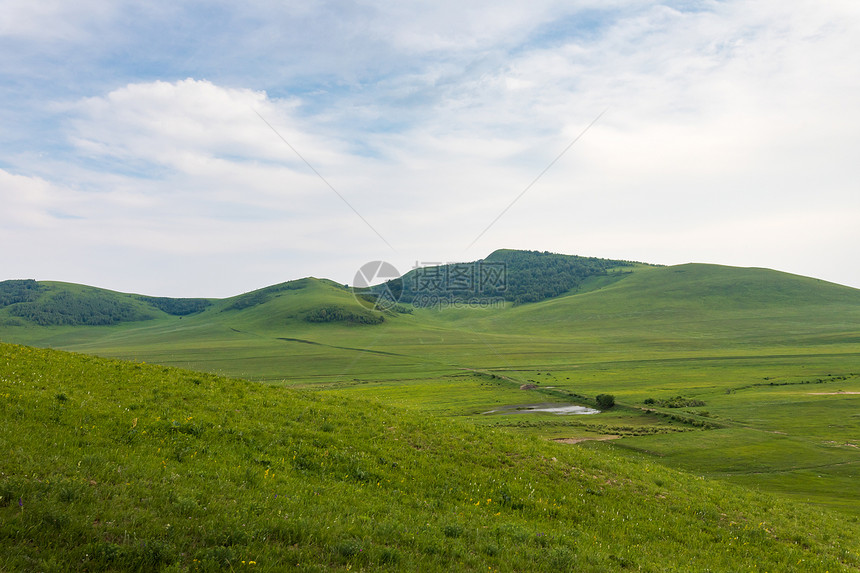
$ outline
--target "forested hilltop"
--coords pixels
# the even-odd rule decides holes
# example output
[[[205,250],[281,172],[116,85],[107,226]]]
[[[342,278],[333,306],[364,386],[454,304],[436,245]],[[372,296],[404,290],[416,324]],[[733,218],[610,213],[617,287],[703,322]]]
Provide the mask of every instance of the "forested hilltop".
[[[206,299],[152,297],[119,293],[99,288],[63,283],[40,282],[30,279],[0,281],[0,323],[13,326],[28,323],[40,326],[103,326],[156,318],[163,313],[176,316],[182,316],[201,311],[212,303]]]
[[[627,261],[557,254],[548,252],[501,249],[494,252],[484,259],[473,262],[425,266],[420,266],[408,272],[399,280],[402,284],[401,302],[422,305],[440,300],[499,299],[517,304],[535,302],[561,295],[577,288],[588,277],[607,275],[610,271],[621,272],[637,263]],[[392,291],[399,292],[396,281],[391,281],[388,286]]]

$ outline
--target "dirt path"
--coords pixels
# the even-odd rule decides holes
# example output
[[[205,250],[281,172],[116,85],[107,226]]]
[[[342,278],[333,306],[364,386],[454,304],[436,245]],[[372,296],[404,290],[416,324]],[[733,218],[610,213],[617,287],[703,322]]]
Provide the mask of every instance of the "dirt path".
[[[569,444],[575,444],[580,443],[586,441],[606,441],[611,440],[618,439],[622,436],[616,435],[609,435],[605,436],[597,437],[565,438],[556,438],[551,440],[558,443]]]
[[[860,391],[838,391],[834,392],[812,392],[808,394],[812,395],[860,395]]]

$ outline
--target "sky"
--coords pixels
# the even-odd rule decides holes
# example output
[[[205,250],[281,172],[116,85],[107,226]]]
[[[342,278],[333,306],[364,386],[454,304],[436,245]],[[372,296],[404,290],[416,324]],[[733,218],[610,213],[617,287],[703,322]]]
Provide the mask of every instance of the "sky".
[[[315,276],[352,284],[357,270],[368,261],[387,260],[404,273],[416,265],[477,260],[502,247],[667,264],[696,262],[772,268],[860,288],[860,7],[856,0],[596,1],[268,1],[1,0],[0,49],[0,279],[59,280],[157,296],[225,297],[296,278]]]

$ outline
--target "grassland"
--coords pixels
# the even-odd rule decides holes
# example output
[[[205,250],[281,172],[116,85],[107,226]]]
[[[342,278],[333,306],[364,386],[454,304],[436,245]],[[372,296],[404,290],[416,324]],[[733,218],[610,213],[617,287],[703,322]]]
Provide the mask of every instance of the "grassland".
[[[299,285],[214,302],[200,313],[104,326],[0,326],[0,340],[138,360],[248,379],[270,385],[313,389],[331,396],[366,399],[480,427],[509,430],[543,439],[622,437],[598,444],[570,446],[643,455],[658,463],[839,510],[851,516],[860,516],[860,499],[851,483],[860,477],[860,396],[856,395],[860,370],[860,293],[854,289],[774,271],[700,265],[672,267],[635,266],[621,274],[591,277],[566,296],[499,309],[473,308],[416,309],[410,314],[388,314],[382,324],[310,323],[301,317],[317,307],[359,308],[348,290],[331,282],[307,279]],[[486,415],[497,406],[547,402],[592,404],[599,393],[613,393],[619,406],[596,416],[557,416],[546,414]],[[645,403],[680,396],[704,402],[703,406],[670,409]],[[519,390],[523,384],[534,384],[534,390]]]
[[[860,525],[856,519],[668,468],[637,452],[560,445],[549,441],[366,400],[226,378],[198,372],[4,344],[0,353],[0,495],[0,571],[434,570],[481,571],[852,571],[860,568]]]

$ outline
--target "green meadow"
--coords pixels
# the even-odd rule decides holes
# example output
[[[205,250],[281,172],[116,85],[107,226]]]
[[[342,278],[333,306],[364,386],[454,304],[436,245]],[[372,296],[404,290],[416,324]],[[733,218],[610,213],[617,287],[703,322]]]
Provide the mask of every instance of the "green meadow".
[[[860,509],[856,483],[860,475],[860,290],[774,271],[693,264],[674,267],[603,263],[592,275],[574,277],[570,291],[533,302],[510,300],[487,307],[453,304],[424,308],[407,304],[379,313],[343,286],[326,280],[303,279],[223,300],[149,298],[59,283],[16,284],[12,303],[0,307],[0,341],[74,351],[81,355],[50,355],[57,360],[146,371],[150,377],[119,389],[108,377],[101,392],[138,392],[116,402],[157,409],[161,398],[147,393],[160,386],[175,401],[187,397],[189,417],[211,409],[210,428],[229,426],[216,415],[236,415],[230,423],[280,424],[296,414],[285,402],[325,404],[330,429],[301,440],[338,439],[338,448],[370,453],[360,471],[390,480],[393,469],[378,461],[414,455],[413,494],[425,500],[422,510],[406,504],[405,489],[379,489],[367,503],[348,510],[356,521],[336,535],[315,534],[292,545],[299,566],[411,569],[468,569],[535,570],[526,563],[540,553],[538,570],[743,570],[767,548],[775,557],[758,563],[759,570],[856,570],[851,536],[823,539],[829,550],[809,543],[806,519],[833,520],[834,530],[855,531]],[[514,520],[527,534],[498,534],[501,523],[480,521],[476,501],[512,494],[465,495],[472,480],[541,480],[554,504],[575,490],[590,508],[605,497],[585,482],[569,481],[587,464],[597,464],[608,480],[631,486],[630,499],[597,509],[591,518],[629,524],[617,530],[571,513],[557,513],[551,533],[538,512]],[[731,548],[722,562],[717,555],[730,536],[714,533],[709,544],[684,548],[682,530],[694,536],[769,520],[795,514],[793,532],[746,539],[749,561]],[[677,524],[677,539],[645,525],[645,513],[663,505],[662,492],[634,512],[634,491],[668,487],[691,504],[648,523]],[[404,438],[385,440],[371,432],[402,419],[432,438],[433,446],[402,449]],[[159,536],[173,567],[192,568],[195,551],[215,546],[205,535],[186,548]],[[409,513],[426,524],[391,542],[374,534],[377,516],[391,516],[403,526]],[[595,407],[599,394],[614,395],[615,406],[596,414],[574,415],[528,412],[536,405]],[[209,457],[201,470],[170,473],[202,480],[239,482],[222,458]],[[337,478],[317,459],[315,479],[347,497],[373,481]],[[261,466],[289,480],[304,471],[267,453]],[[37,408],[70,410],[54,396],[71,392],[46,383]],[[765,540],[794,550],[820,552],[820,558],[793,565]],[[433,465],[457,481],[458,500],[444,498]],[[257,444],[283,433],[282,455],[298,438],[273,426],[259,430]],[[279,551],[266,532],[245,539],[258,552]],[[30,456],[47,473],[66,454]],[[114,552],[130,559],[129,540],[110,537]],[[231,558],[284,563],[284,552],[259,560],[234,550]],[[724,503],[737,504],[756,518],[736,519]],[[250,492],[262,515],[279,507]],[[529,553],[538,532],[557,541]],[[344,508],[342,498],[323,502],[330,517]],[[58,313],[70,299],[79,300],[75,317]],[[246,388],[234,397],[214,397],[221,387]],[[559,475],[547,461],[555,458],[571,465]],[[118,453],[134,464],[139,455],[118,444]],[[274,404],[257,417],[249,412],[261,401]],[[101,361],[84,355],[137,361],[135,365]],[[247,471],[249,453],[229,453]],[[311,498],[297,494],[291,516]],[[81,391],[94,383],[83,365]],[[579,534],[607,527],[587,543]],[[190,435],[163,429],[159,439]],[[441,553],[424,553],[432,537]],[[206,431],[207,438],[222,440],[222,433]],[[338,550],[344,542],[362,551]],[[201,384],[179,382],[195,375]],[[192,399],[205,386],[211,394]],[[394,562],[380,556],[390,549]]]
[[[409,570],[506,571],[851,571],[860,567],[859,521],[767,494],[674,470],[640,454],[571,446],[354,397],[348,398],[164,367],[4,344],[0,346],[0,459],[0,569],[36,571]]]

